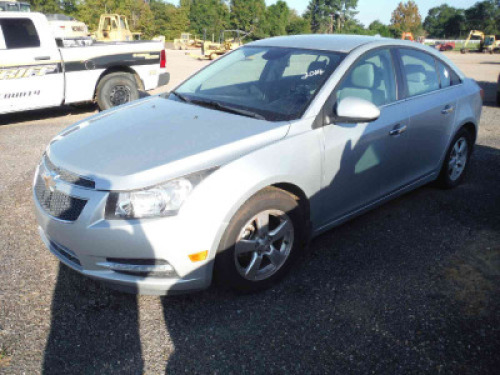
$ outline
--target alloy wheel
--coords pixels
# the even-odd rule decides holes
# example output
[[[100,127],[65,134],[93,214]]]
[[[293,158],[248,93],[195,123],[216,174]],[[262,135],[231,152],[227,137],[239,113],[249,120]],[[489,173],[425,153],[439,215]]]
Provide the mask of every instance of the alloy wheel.
[[[292,221],[288,215],[280,210],[266,210],[257,214],[246,223],[241,230],[235,244],[234,256],[237,269],[241,276],[250,281],[257,281],[267,279],[277,272],[285,263],[289,256],[293,246],[294,236],[294,230]]]
[[[451,181],[456,181],[462,174],[465,168],[467,162],[468,154],[468,145],[467,141],[465,137],[460,137],[455,143],[451,150],[450,156],[448,164],[448,174]]]

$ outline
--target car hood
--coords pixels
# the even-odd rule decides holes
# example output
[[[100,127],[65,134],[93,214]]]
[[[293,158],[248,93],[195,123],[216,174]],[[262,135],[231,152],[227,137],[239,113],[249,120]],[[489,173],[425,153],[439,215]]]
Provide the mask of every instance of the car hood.
[[[269,122],[157,97],[152,97],[101,113],[65,130],[51,142],[47,152],[53,164],[76,174],[93,178],[96,183],[96,188],[102,190],[128,190],[146,187],[194,172],[221,165],[252,151],[285,137],[290,126],[289,122]]]

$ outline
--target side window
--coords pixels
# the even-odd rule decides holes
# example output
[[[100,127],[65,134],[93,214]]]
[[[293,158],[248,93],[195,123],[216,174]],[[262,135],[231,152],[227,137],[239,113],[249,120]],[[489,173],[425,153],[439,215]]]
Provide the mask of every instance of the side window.
[[[390,51],[386,49],[370,53],[357,62],[352,70],[344,78],[337,91],[337,100],[341,100],[347,97],[355,97],[367,100],[378,106],[380,106],[396,101],[396,89],[395,72]]]
[[[437,60],[437,65],[441,84],[441,88],[445,88],[451,86],[459,84],[461,82],[459,77],[456,74],[456,73],[443,63],[441,61]]]
[[[0,20],[0,26],[3,32],[3,36],[5,43],[7,49],[13,49],[37,47],[40,47],[40,41],[33,22],[29,19],[15,18],[17,19],[4,19]]]
[[[107,17],[104,19],[103,26],[103,30],[105,31],[110,30],[110,19],[111,18]]]
[[[452,84],[451,76],[449,70],[445,65],[438,61],[437,64],[440,79],[441,87],[441,88],[445,88],[451,86]]]
[[[400,51],[403,68],[403,73],[407,84],[409,97],[433,91],[439,89],[439,81],[434,58],[426,53],[413,50],[402,49]]]

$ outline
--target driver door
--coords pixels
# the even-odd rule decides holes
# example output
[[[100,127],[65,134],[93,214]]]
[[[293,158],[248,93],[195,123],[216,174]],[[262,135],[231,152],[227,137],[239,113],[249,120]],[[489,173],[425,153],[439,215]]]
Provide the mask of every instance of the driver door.
[[[409,117],[403,105],[398,101],[397,92],[396,72],[390,49],[379,49],[364,56],[354,64],[344,77],[326,104],[325,113],[331,113],[336,104],[347,97],[355,97],[367,100],[379,107],[381,115],[378,119],[369,123],[346,124],[337,122],[323,127],[324,144],[323,185],[322,193],[323,217],[326,225],[362,210],[379,199],[404,185],[408,175],[405,170],[407,166],[407,147],[408,143],[406,129],[409,123]]]

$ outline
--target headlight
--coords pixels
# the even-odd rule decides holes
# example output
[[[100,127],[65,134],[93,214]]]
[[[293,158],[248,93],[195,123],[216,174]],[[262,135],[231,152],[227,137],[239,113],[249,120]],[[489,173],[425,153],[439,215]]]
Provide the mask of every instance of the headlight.
[[[151,187],[139,190],[124,192],[111,192],[108,198],[106,209],[106,219],[135,219],[157,217],[172,216],[177,214],[181,206],[197,184],[214,171],[217,168],[213,168],[183,177],[171,180],[167,182]]]

